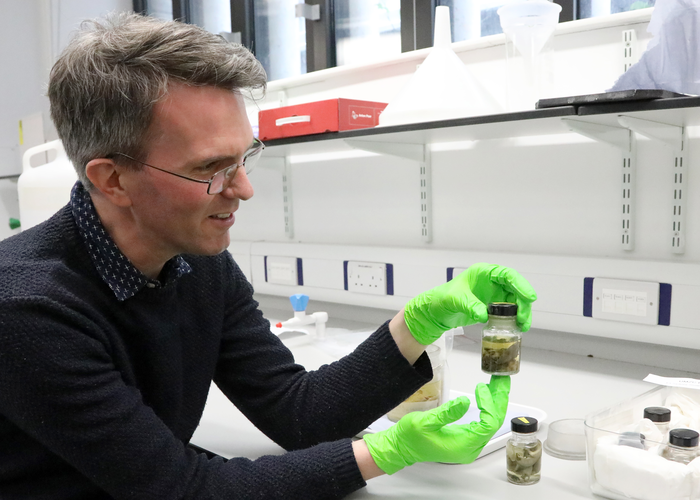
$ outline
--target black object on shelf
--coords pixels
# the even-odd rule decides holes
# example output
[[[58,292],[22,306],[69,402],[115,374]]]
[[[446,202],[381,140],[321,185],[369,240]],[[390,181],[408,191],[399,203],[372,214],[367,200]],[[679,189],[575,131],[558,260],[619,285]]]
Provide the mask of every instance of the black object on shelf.
[[[688,95],[660,89],[634,89],[593,94],[541,99],[536,104],[536,109],[564,106],[573,106],[617,103],[621,101],[638,101],[673,98],[684,97],[692,97]]]

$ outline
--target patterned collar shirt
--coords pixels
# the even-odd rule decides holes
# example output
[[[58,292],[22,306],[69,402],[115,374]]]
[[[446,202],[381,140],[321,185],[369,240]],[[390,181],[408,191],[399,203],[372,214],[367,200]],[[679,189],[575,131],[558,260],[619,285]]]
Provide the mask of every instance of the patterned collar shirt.
[[[124,301],[132,297],[144,287],[151,288],[161,288],[173,284],[177,279],[191,271],[189,264],[179,255],[172,258],[165,265],[160,275],[162,280],[150,279],[137,269],[119,249],[105,229],[97,213],[91,198],[79,180],[72,189],[70,202],[72,213],[77,225],[81,236],[88,250],[89,255],[102,279],[111,289],[119,301]]]

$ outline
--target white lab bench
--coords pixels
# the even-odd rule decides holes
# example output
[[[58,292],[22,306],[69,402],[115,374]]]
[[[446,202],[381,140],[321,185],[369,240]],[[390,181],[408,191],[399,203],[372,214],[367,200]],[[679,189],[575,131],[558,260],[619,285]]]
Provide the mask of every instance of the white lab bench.
[[[512,377],[511,402],[543,409],[547,414],[546,422],[540,427],[539,436],[543,442],[546,437],[547,423],[564,418],[583,418],[588,414],[650,390],[655,386],[641,381],[649,372],[667,376],[687,376],[698,378],[698,374],[580,355],[551,351],[523,346],[521,373]],[[589,491],[586,461],[567,461],[543,454],[541,482],[531,486],[517,486],[506,482],[505,449],[502,448],[467,465],[451,465],[420,463],[390,476],[384,476],[370,480],[367,487],[351,495],[348,499],[430,499],[463,498],[467,499],[572,500],[597,498]],[[253,459],[266,454],[282,454],[283,450],[266,437],[233,407],[218,389],[213,387],[201,422],[191,442],[227,457],[244,456]],[[474,329],[467,336],[455,337],[455,346],[449,357],[450,389],[473,394],[475,383],[488,381],[488,376],[480,371],[480,345],[469,338],[474,336]],[[292,347],[296,360],[309,370],[337,359],[312,342]]]

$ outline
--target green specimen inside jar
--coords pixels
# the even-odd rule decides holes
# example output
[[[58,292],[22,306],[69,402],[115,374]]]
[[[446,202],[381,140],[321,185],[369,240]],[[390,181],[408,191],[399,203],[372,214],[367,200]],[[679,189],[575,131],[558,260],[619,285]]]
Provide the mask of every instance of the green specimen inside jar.
[[[482,370],[488,373],[508,373],[513,374],[518,372],[520,367],[520,340],[512,337],[493,335],[495,336],[487,336],[482,339]]]
[[[529,484],[538,481],[541,468],[542,446],[539,440],[533,443],[515,443],[517,444],[508,443],[507,448],[507,471],[508,479],[511,483],[520,484]]]

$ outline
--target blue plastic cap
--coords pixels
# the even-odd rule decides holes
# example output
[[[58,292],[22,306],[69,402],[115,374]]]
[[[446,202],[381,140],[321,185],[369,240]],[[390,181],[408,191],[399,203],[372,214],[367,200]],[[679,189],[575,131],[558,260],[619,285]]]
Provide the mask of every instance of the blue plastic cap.
[[[295,312],[305,311],[308,303],[309,299],[308,295],[302,294],[295,294],[290,297],[290,301]]]

